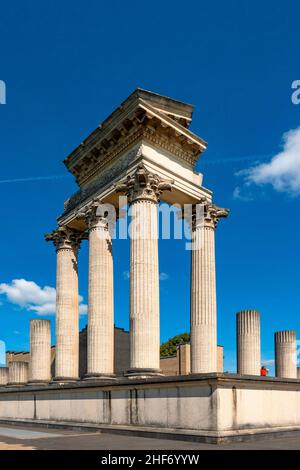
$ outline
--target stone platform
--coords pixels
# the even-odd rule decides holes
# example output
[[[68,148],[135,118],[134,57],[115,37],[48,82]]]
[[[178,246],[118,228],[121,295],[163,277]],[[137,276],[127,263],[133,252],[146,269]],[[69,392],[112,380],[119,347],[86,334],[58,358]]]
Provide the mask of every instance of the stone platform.
[[[225,374],[218,373],[133,380],[123,378],[113,382],[80,382],[69,384],[51,384],[47,386],[17,386],[0,388],[0,423],[21,423],[86,430],[100,430],[104,432],[129,434],[216,443],[279,436],[300,433],[300,380]]]

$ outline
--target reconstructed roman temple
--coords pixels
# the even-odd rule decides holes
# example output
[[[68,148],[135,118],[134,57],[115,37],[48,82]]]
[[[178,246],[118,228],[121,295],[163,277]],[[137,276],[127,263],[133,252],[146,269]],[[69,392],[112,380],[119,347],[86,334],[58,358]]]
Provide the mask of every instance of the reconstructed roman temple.
[[[33,319],[30,325],[30,362],[13,361],[0,370],[0,423],[37,423],[43,426],[70,426],[82,429],[99,429],[105,432],[122,432],[215,442],[265,435],[271,436],[300,431],[300,382],[297,378],[296,337],[294,330],[275,332],[276,377],[260,377],[260,313],[254,310],[243,310],[237,313],[237,374],[218,373],[217,324],[215,259],[215,233],[219,220],[228,216],[228,210],[217,206],[212,199],[212,192],[203,186],[203,176],[195,171],[196,162],[208,144],[189,130],[193,109],[191,105],[138,88],[65,159],[65,164],[79,185],[79,191],[68,199],[53,231],[45,239],[53,243],[56,253],[57,272],[56,281],[56,305],[55,371],[51,373],[51,333],[49,320]],[[184,219],[191,232],[190,327],[190,364],[185,375],[165,376],[160,367],[160,321],[159,298],[158,214],[160,200],[180,208],[178,219]],[[124,206],[129,208],[130,230],[130,352],[128,368],[120,374],[115,365],[114,331],[113,236],[117,218],[120,224],[127,223]],[[89,245],[88,313],[86,374],[82,378],[79,371],[78,250],[86,240]]]

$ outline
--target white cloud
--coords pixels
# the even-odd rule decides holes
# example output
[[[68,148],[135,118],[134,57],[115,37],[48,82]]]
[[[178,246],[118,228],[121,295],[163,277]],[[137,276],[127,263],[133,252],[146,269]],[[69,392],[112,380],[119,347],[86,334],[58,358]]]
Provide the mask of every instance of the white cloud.
[[[130,276],[130,275],[129,271],[123,271],[122,274],[122,278],[125,280],[129,280]]]
[[[283,144],[282,151],[275,155],[269,162],[260,164],[239,172],[238,175],[244,177],[244,181],[246,185],[254,184],[259,185],[271,184],[276,191],[285,192],[292,196],[300,196],[300,127],[298,127],[285,133],[282,138]]]
[[[237,200],[244,201],[250,201],[254,199],[249,195],[243,194],[242,188],[238,186],[238,187],[235,188],[233,192],[233,198]]]
[[[7,300],[13,304],[18,306],[28,311],[32,311],[38,315],[48,315],[55,314],[56,308],[56,292],[55,288],[47,286],[41,287],[33,281],[28,281],[24,279],[15,279],[9,284],[4,283],[0,284],[0,294],[6,295]],[[83,302],[83,297],[79,295],[79,313],[84,315],[87,311],[87,306]]]
[[[161,272],[159,276],[160,281],[164,281],[169,279],[169,277],[167,273],[163,272]]]

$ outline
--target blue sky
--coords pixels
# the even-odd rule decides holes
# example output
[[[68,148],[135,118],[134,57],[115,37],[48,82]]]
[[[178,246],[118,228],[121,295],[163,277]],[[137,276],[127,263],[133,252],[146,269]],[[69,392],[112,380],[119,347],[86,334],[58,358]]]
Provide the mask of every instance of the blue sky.
[[[225,348],[226,369],[234,370],[235,340],[235,314],[239,309],[251,308],[260,309],[262,325],[262,357],[269,362],[273,360],[273,332],[280,329],[296,329],[300,335],[299,261],[300,249],[299,195],[300,191],[299,132],[289,133],[283,148],[282,135],[300,126],[300,107],[291,102],[292,82],[300,78],[299,61],[299,2],[185,1],[153,1],[149,4],[133,1],[45,2],[32,1],[1,2],[0,29],[0,80],[6,81],[7,105],[0,105],[0,189],[2,229],[0,233],[0,284],[10,284],[15,278],[31,281],[42,287],[55,287],[55,250],[43,240],[43,233],[54,229],[56,217],[63,211],[63,201],[76,190],[76,185],[62,163],[63,158],[138,86],[196,105],[191,130],[209,142],[208,150],[200,157],[197,169],[204,173],[204,185],[213,190],[215,203],[231,209],[230,217],[219,224],[217,231],[218,340]],[[160,249],[161,293],[161,340],[189,329],[189,256],[182,241],[161,241]],[[9,349],[28,349],[28,320],[38,315],[27,298],[13,304],[4,293],[0,297],[0,337]],[[125,276],[129,266],[129,245],[125,240],[114,243],[115,275],[115,317],[117,326],[128,327],[129,283]],[[80,251],[80,292],[85,303],[87,297],[87,244]],[[42,305],[44,293],[32,286]],[[278,162],[271,159],[284,149]],[[86,324],[86,315],[81,315],[81,327]],[[47,316],[54,323],[54,315]]]

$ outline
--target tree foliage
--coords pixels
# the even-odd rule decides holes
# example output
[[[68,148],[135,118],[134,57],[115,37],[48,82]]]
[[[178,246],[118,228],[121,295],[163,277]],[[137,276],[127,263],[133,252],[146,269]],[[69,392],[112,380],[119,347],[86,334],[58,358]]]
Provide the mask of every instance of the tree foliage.
[[[161,345],[160,350],[160,355],[161,357],[165,357],[176,356],[177,352],[177,346],[182,343],[188,343],[190,340],[190,334],[188,333],[182,333],[182,334],[175,336],[171,338],[166,342]]]

